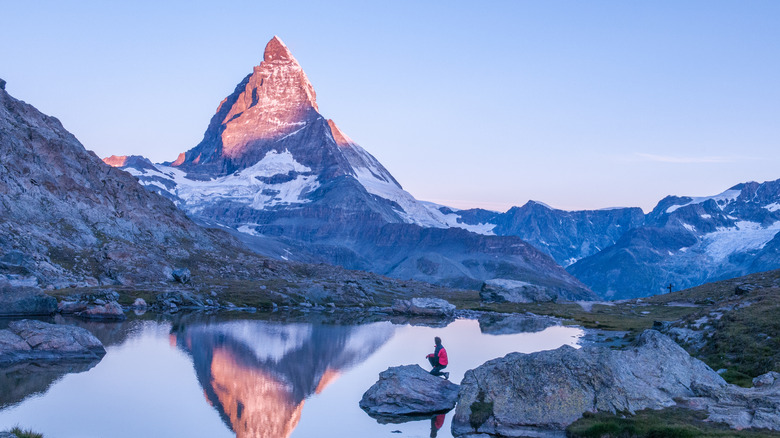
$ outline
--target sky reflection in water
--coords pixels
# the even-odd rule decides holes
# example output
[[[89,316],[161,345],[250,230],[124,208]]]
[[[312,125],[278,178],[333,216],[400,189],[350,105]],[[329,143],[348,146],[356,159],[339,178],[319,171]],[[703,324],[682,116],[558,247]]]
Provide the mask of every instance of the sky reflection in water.
[[[87,372],[65,375],[43,392],[0,411],[0,431],[18,425],[41,432],[48,438],[168,436],[248,438],[378,436],[430,437],[431,422],[426,420],[400,424],[379,424],[357,406],[362,395],[377,379],[380,372],[391,366],[416,363],[428,369],[425,355],[433,350],[433,336],[440,336],[449,354],[451,379],[458,384],[467,370],[513,351],[529,352],[556,348],[563,344],[576,345],[582,330],[574,328],[550,327],[541,332],[504,335],[483,335],[476,320],[457,320],[443,329],[381,322],[361,325],[339,325],[242,320],[184,319],[173,322],[131,321],[114,325],[88,326],[107,345],[107,356]],[[437,436],[450,437],[450,413]],[[14,385],[18,393],[26,382],[4,379],[0,385]]]

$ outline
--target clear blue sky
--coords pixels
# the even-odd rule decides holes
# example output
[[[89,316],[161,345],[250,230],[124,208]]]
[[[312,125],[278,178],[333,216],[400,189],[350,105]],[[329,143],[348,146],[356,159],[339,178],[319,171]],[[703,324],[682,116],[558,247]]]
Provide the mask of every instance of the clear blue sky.
[[[4,1],[0,7],[0,77],[8,81],[7,91],[57,118],[98,156],[140,154],[157,162],[171,159],[198,143],[219,102],[261,61],[265,43],[278,34],[299,60],[317,91],[320,111],[381,161],[416,198],[462,207],[476,206],[502,210],[533,198],[562,209],[594,209],[615,206],[639,206],[647,210],[667,194],[702,196],[715,194],[739,182],[780,179],[780,1],[508,1],[504,2],[410,1],[375,2],[197,1]]]

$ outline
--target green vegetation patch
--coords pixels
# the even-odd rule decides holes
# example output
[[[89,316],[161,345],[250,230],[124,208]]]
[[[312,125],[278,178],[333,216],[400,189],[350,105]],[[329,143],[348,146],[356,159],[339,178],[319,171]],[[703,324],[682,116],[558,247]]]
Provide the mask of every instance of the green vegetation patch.
[[[493,414],[493,401],[485,401],[485,395],[484,391],[480,391],[475,402],[472,403],[470,407],[471,412],[469,418],[470,424],[475,431],[479,429]]]
[[[648,410],[638,411],[635,415],[603,413],[587,413],[581,418],[566,429],[566,436],[572,438],[622,438],[626,437],[643,438],[739,437],[751,438],[766,437],[780,438],[780,432],[761,429],[734,430],[722,423],[714,423],[706,421],[707,414],[702,411],[696,411],[679,408],[668,408],[661,410]]]
[[[31,430],[24,430],[17,426],[12,429],[9,432],[17,436],[17,438],[43,438],[43,434],[34,432]]]

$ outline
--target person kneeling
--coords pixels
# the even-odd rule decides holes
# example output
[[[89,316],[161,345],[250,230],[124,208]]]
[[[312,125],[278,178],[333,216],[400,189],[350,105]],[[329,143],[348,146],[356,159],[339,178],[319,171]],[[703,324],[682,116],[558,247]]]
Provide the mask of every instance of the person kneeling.
[[[434,353],[429,354],[426,356],[433,368],[429,373],[435,376],[443,376],[446,380],[449,376],[449,372],[442,372],[441,370],[445,368],[448,364],[448,358],[446,350],[443,346],[440,338],[435,336],[435,348]]]

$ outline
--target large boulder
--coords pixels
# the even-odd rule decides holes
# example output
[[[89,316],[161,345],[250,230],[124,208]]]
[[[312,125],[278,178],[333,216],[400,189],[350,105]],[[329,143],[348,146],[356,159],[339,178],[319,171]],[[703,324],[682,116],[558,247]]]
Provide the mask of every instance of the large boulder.
[[[40,289],[36,287],[21,287],[13,286],[3,280],[0,284],[0,316],[39,315],[49,315],[53,313],[57,310],[57,300],[53,297],[47,295]]]
[[[625,350],[613,350],[602,347],[587,347],[579,349],[567,346],[554,350],[529,354],[511,353],[504,357],[492,360],[466,373],[461,385],[458,404],[452,423],[453,435],[460,436],[475,433],[515,436],[530,428],[561,429],[578,419],[585,412],[633,412],[643,409],[658,409],[674,405],[678,397],[696,397],[707,391],[715,391],[726,386],[726,382],[715,372],[702,362],[692,357],[671,339],[657,331],[647,330],[640,335],[636,344]]]
[[[87,330],[82,328],[68,325],[57,325],[34,320],[23,320],[11,322],[6,330],[0,330],[0,366],[18,362],[35,361],[84,360],[92,360],[101,358],[105,354],[105,350],[101,342]]]
[[[502,279],[492,279],[484,282],[480,290],[480,297],[483,302],[506,302],[521,303],[544,302],[555,302],[559,296],[555,292],[551,291],[544,287],[526,282],[516,280]]]
[[[382,418],[412,415],[422,415],[448,411],[454,407],[458,396],[458,385],[442,378],[432,375],[418,365],[407,365],[403,366],[392,367],[379,374],[379,380],[365,392],[358,405],[373,417]]]
[[[433,298],[413,298],[409,300],[394,300],[391,310],[396,314],[416,316],[450,317],[455,313],[456,306],[443,299]]]

